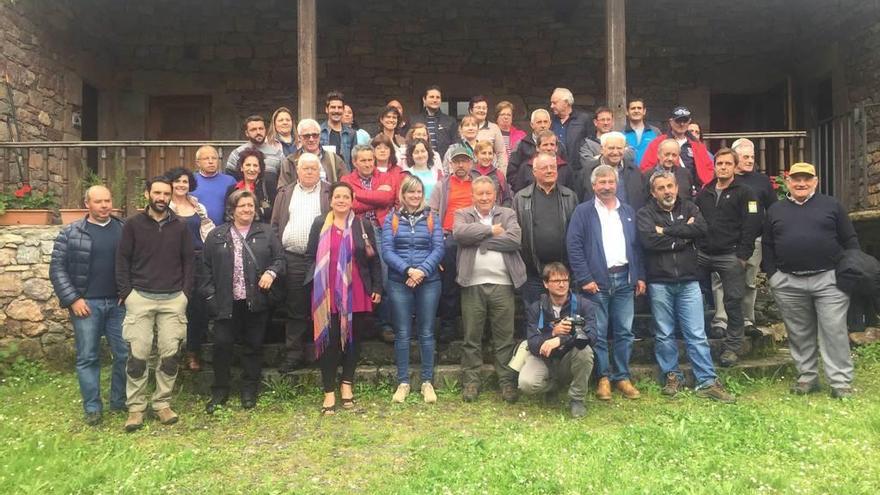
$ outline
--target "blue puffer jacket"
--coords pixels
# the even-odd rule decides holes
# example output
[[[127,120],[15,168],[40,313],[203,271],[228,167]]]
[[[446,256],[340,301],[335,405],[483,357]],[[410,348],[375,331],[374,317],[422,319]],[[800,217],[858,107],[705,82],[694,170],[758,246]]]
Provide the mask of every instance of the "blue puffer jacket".
[[[388,266],[388,279],[403,283],[408,278],[405,274],[409,268],[417,268],[426,274],[426,280],[437,280],[440,276],[438,268],[444,254],[444,242],[441,220],[428,207],[412,216],[396,208],[391,214],[387,215],[382,233],[382,248],[384,261]],[[432,215],[433,231],[429,232],[428,215]],[[393,228],[396,218],[397,228]]]
[[[49,276],[56,294],[59,299],[61,307],[68,307],[78,299],[82,297],[88,287],[88,278],[90,270],[90,259],[92,244],[91,236],[85,228],[87,219],[83,218],[72,223],[63,228],[56,238],[51,257]],[[123,224],[122,220],[111,216],[111,221]]]

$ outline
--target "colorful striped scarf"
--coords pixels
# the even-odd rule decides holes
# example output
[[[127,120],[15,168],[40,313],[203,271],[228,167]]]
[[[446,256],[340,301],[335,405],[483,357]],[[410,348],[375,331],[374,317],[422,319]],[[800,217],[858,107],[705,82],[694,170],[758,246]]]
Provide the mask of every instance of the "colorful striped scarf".
[[[352,326],[352,293],[351,289],[354,246],[352,232],[354,213],[350,212],[346,220],[338,255],[335,280],[330,281],[330,260],[334,214],[331,210],[327,215],[321,230],[316,256],[312,296],[313,329],[316,359],[319,358],[328,345],[331,322],[331,297],[335,300],[340,319],[340,339],[343,352],[353,339]]]

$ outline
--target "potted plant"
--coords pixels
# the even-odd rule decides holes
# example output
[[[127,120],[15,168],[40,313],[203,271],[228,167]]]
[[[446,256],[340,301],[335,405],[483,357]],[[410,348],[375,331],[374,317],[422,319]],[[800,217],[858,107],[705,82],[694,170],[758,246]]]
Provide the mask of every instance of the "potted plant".
[[[57,205],[58,199],[53,191],[41,192],[35,191],[28,183],[24,183],[21,187],[12,193],[0,192],[0,225],[47,225],[51,224],[54,209]]]
[[[63,208],[59,209],[62,224],[68,224],[74,221],[81,219],[87,214],[88,210],[82,207],[80,208]],[[80,181],[81,188],[83,193],[92,186],[97,185],[103,185],[103,180],[93,170],[89,169]],[[80,202],[80,197],[75,199]]]

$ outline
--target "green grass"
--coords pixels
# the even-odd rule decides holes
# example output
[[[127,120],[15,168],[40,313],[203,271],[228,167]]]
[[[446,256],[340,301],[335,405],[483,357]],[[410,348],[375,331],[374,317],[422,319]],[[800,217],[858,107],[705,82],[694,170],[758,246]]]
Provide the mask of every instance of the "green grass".
[[[463,404],[454,391],[442,391],[435,407],[420,403],[416,393],[403,405],[390,404],[390,387],[359,386],[359,410],[324,418],[318,416],[319,391],[293,388],[282,382],[270,383],[255,412],[242,411],[236,400],[210,418],[202,412],[205,398],[183,392],[174,398],[182,422],[169,428],[150,420],[144,430],[130,435],[122,432],[123,414],[107,415],[101,427],[85,427],[74,374],[49,374],[30,363],[7,371],[0,392],[0,493],[338,493],[441,494],[496,493],[530,494],[607,493],[688,494],[792,493],[875,494],[880,482],[880,347],[859,349],[855,400],[834,401],[825,393],[799,398],[787,393],[790,377],[775,380],[727,376],[727,384],[740,395],[737,405],[728,406],[699,399],[688,393],[672,401],[660,396],[657,385],[642,383],[643,400],[628,403],[616,397],[609,405],[590,400],[588,417],[578,421],[569,419],[563,402],[552,407],[530,398],[510,407],[500,401],[494,391],[485,392],[476,404]]]

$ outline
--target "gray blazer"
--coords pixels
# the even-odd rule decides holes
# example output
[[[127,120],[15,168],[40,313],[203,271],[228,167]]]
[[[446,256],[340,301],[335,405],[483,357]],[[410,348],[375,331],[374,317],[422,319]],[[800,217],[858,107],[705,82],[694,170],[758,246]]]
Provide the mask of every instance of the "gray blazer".
[[[521,237],[521,230],[514,210],[506,207],[495,206],[492,215],[492,224],[500,223],[505,231],[501,237],[492,236],[492,227],[481,224],[478,213],[474,207],[464,208],[456,211],[453,229],[453,237],[458,245],[457,258],[457,265],[458,269],[456,281],[463,286],[468,285],[473,273],[477,251],[495,250],[502,253],[505,265],[514,287],[518,288],[524,284],[527,278],[525,265],[520,255]]]

